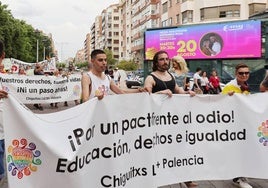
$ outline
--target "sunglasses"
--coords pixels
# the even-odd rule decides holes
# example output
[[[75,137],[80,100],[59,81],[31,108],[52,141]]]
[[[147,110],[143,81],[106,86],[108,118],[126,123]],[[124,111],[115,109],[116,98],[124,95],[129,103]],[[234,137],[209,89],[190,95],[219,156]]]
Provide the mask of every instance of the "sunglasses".
[[[242,76],[243,75],[249,75],[250,72],[238,72],[238,74]]]
[[[159,58],[158,61],[165,61],[163,60],[169,61],[169,58]]]

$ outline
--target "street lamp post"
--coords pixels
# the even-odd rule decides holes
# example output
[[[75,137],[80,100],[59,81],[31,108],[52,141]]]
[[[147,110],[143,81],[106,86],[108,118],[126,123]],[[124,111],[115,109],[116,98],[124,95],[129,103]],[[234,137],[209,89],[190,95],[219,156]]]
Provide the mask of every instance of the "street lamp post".
[[[39,49],[39,40],[37,38],[37,41],[36,46],[37,44],[36,53],[36,64],[39,60],[37,59],[39,59],[38,55]]]
[[[45,47],[44,45],[43,52],[43,60],[45,60]]]

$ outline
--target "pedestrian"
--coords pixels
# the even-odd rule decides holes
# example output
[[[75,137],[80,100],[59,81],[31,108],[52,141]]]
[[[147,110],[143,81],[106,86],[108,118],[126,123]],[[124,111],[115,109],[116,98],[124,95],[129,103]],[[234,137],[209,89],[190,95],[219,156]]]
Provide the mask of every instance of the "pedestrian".
[[[174,76],[168,71],[170,66],[170,63],[168,55],[166,51],[159,51],[154,55],[153,60],[153,68],[152,66],[153,72],[145,78],[145,83],[144,85],[147,90],[151,93],[167,94],[170,98],[174,93],[182,94],[189,94],[194,97],[195,93],[192,91],[186,91],[182,88],[184,87],[179,87],[175,80]],[[198,185],[194,182],[190,181],[186,182],[183,183],[185,183],[187,187],[194,187]],[[171,60],[174,62],[176,58],[176,62],[183,61],[183,59],[178,57]],[[185,64],[183,70],[186,71]]]
[[[5,98],[7,98],[8,94],[7,92],[1,89],[0,90],[0,187],[3,184],[5,176],[4,158],[5,150],[4,136],[3,121],[2,116],[3,110],[2,112],[3,106],[2,107],[3,102],[2,99]],[[0,41],[0,64],[2,67],[3,63],[3,59],[5,58],[4,45],[2,41]]]
[[[45,75],[44,70],[43,72],[43,67],[39,64],[41,63],[36,63],[34,70],[34,75]],[[34,106],[35,108],[41,110],[39,111],[43,111],[43,106],[40,104],[34,104]]]
[[[203,94],[203,92],[201,86],[201,78],[200,73],[201,75],[202,70],[199,66],[198,68],[197,66],[196,71],[193,77],[193,82],[194,82],[193,84],[192,91],[194,91],[198,94]]]
[[[187,88],[186,84],[186,80],[189,69],[188,68],[185,59],[181,56],[176,56],[171,59],[173,70],[171,72],[173,75],[178,86],[183,88]]]
[[[170,66],[170,61],[168,55],[166,51],[159,51],[154,55],[153,60],[153,72],[146,77],[144,86],[148,92],[152,93],[167,94],[170,98],[174,93],[181,94],[189,94],[194,97],[195,93],[191,91],[184,91],[184,89],[176,84],[175,79],[172,74],[168,71]]]
[[[92,51],[91,56],[91,67],[89,71],[84,73],[82,76],[81,82],[82,90],[82,102],[85,102],[92,98],[96,97],[100,100],[101,99],[105,96],[109,94],[110,94],[110,90],[117,94],[132,93],[136,93],[145,91],[145,89],[143,88],[132,89],[128,90],[124,90],[120,88],[116,85],[114,81],[109,75],[105,75],[105,71],[107,67],[107,57],[104,51],[99,49],[97,49]]]
[[[228,83],[225,86],[222,90],[223,95],[224,94],[227,94],[231,96],[235,93],[245,94],[249,94],[250,92],[249,86],[247,82],[247,81],[249,78],[250,73],[249,68],[246,64],[242,63],[239,64],[235,66],[235,79],[232,80]],[[247,178],[241,177],[237,177],[233,179],[233,184],[241,188],[252,188],[252,187],[248,182]]]
[[[213,92],[213,94],[217,94],[221,93],[220,80],[221,79],[217,76],[217,72],[216,70],[212,70],[211,75],[209,79],[209,81],[211,84]]]
[[[261,88],[259,88],[260,92],[268,92],[268,65],[265,65],[264,67],[266,71],[266,75],[262,82],[261,82],[259,87]]]
[[[116,67],[113,72],[113,78],[115,82],[116,85],[119,86],[120,86],[120,82],[121,76],[119,71],[117,67]]]
[[[242,63],[239,63],[241,64],[236,65],[235,70],[235,79],[232,80],[228,83],[225,86],[222,90],[222,93],[225,94],[233,95],[235,93],[249,94],[250,93],[250,89],[248,84],[247,81],[249,77],[250,71],[249,72],[249,68],[246,64]]]
[[[268,92],[268,77],[267,77],[261,82],[260,87],[260,92]]]
[[[201,76],[201,78],[200,83],[203,94],[210,94],[210,90],[211,86],[207,77],[207,73],[206,71],[202,71]]]
[[[22,66],[19,68],[18,75],[26,75],[26,72],[23,66]]]

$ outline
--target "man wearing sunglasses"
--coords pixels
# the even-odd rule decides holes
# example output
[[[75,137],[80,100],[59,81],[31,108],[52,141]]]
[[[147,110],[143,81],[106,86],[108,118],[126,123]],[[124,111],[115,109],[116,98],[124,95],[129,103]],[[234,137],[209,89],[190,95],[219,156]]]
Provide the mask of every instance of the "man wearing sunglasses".
[[[249,79],[249,75],[250,73],[249,68],[246,64],[242,63],[239,63],[235,68],[235,79],[230,81],[230,82],[226,84],[222,91],[222,94],[234,95],[232,94],[236,93],[249,94],[250,92],[249,87],[247,81]]]
[[[222,91],[223,94],[227,94],[231,96],[235,93],[248,94],[250,93],[249,87],[247,81],[249,79],[249,75],[250,73],[249,68],[246,64],[242,63],[239,63],[235,68],[235,79],[226,84]],[[242,177],[238,177],[233,179],[233,183],[237,186],[241,188],[252,188],[251,184],[250,186],[247,179],[247,178]]]

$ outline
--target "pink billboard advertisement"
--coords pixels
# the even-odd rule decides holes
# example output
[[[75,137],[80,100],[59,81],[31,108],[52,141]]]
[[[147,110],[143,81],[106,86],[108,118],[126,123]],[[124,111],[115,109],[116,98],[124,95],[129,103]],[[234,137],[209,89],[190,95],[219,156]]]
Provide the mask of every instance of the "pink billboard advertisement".
[[[187,59],[208,59],[231,58],[254,58],[261,57],[261,21],[250,20],[248,21],[226,22],[214,24],[208,24],[185,26],[174,28],[154,29],[145,31],[145,60],[152,60],[155,53],[160,50],[167,51],[170,57],[180,55]]]

